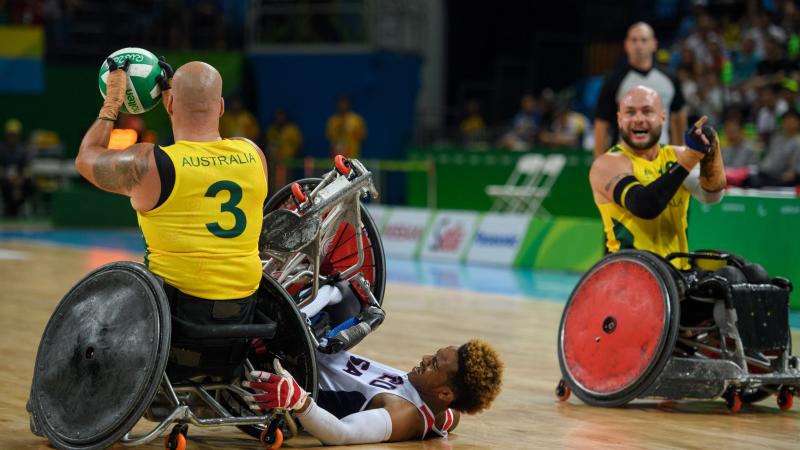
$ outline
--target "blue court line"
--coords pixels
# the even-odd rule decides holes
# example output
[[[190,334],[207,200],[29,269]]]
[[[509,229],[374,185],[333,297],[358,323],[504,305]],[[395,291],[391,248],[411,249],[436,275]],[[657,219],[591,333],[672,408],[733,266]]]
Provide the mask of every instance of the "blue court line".
[[[580,274],[502,267],[467,265],[455,263],[425,262],[407,259],[393,258],[387,260],[387,281],[392,282],[461,289],[483,293],[525,297],[531,300],[541,300],[565,303],[574,287],[580,279]],[[141,233],[137,230],[92,230],[82,229],[60,230],[0,230],[0,243],[4,240],[22,240],[58,244],[84,248],[99,247],[125,250],[130,252],[143,254],[144,242]],[[800,328],[800,310],[790,313],[790,323],[792,328]]]

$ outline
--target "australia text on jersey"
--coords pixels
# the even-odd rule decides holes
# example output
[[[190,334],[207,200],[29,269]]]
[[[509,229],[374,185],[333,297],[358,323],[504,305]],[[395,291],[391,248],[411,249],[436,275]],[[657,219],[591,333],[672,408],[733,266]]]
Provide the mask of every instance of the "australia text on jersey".
[[[182,157],[182,167],[197,167],[220,166],[229,165],[246,164],[255,162],[255,157],[251,154],[233,154],[229,155],[209,156],[186,156]]]

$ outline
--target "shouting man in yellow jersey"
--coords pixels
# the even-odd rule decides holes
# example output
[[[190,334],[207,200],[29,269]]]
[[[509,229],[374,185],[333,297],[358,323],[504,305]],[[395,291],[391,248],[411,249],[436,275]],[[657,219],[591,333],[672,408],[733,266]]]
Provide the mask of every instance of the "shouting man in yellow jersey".
[[[267,194],[266,161],[262,151],[248,139],[220,139],[219,121],[224,111],[221,76],[215,68],[203,62],[190,62],[179,68],[172,77],[172,68],[162,62],[166,77],[161,80],[164,105],[171,119],[175,144],[163,147],[149,143],[138,143],[120,151],[108,149],[109,137],[126,92],[127,81],[126,64],[120,68],[109,59],[110,72],[107,82],[107,96],[97,119],[83,138],[76,160],[76,167],[80,174],[100,189],[128,196],[137,215],[146,243],[145,262],[152,272],[163,279],[173,315],[196,324],[252,322],[255,305],[255,293],[261,279],[261,264],[257,247],[262,225],[263,205]]]
[[[686,146],[660,145],[659,139],[665,120],[665,114],[660,97],[650,88],[638,86],[626,93],[620,101],[617,118],[621,136],[621,142],[596,159],[590,171],[590,180],[594,199],[602,218],[609,252],[630,248],[650,251],[663,256],[676,252],[688,252],[687,215],[690,195],[707,204],[720,202],[726,182],[718,140],[713,129],[706,124],[707,118],[703,117],[685,134]],[[685,269],[679,260],[673,260],[678,268]]]

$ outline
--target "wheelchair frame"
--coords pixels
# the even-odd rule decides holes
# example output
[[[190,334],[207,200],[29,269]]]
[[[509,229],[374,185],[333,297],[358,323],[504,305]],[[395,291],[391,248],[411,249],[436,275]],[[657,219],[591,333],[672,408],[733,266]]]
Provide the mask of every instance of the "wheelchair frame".
[[[321,223],[313,238],[292,251],[282,251],[271,248],[271,242],[267,242],[264,251],[270,257],[262,262],[264,271],[268,274],[279,273],[277,281],[285,288],[305,278],[311,278],[312,289],[309,295],[297,305],[301,309],[313,300],[318,292],[320,280],[326,281],[326,277],[320,274],[320,259],[325,248],[333,238],[342,223],[347,223],[356,231],[357,263],[338,274],[343,281],[354,280],[368,297],[371,304],[380,307],[380,303],[375,297],[369,283],[358,271],[364,263],[363,226],[361,219],[361,197],[370,196],[377,199],[378,194],[372,179],[372,173],[366,169],[360,161],[354,159],[348,160],[338,155],[335,161],[335,169],[326,173],[319,184],[309,193],[303,193],[296,182],[292,187],[293,198],[298,206],[297,213],[303,222],[317,221]],[[302,264],[305,258],[309,260],[308,264]]]
[[[671,399],[695,398],[710,399],[722,396],[731,412],[739,412],[743,402],[752,403],[775,393],[780,409],[791,409],[794,396],[800,394],[800,360],[791,354],[791,332],[788,330],[788,342],[762,350],[770,355],[762,354],[760,348],[746,348],[739,327],[739,321],[732,296],[733,289],[780,289],[791,290],[791,283],[786,279],[774,278],[767,284],[749,284],[741,285],[721,282],[716,290],[704,289],[695,273],[677,272],[668,262],[676,258],[689,258],[694,268],[698,259],[732,262],[732,254],[698,252],[672,254],[663,259],[645,252],[621,251],[598,262],[577,285],[564,311],[559,332],[559,357],[563,377],[556,389],[556,396],[563,401],[567,400],[573,390],[587,403],[597,406],[620,406],[636,398],[653,397]],[[677,320],[676,334],[663,334],[661,348],[644,371],[635,379],[616,391],[596,392],[583,386],[573,375],[565,351],[565,323],[572,301],[590,274],[603,265],[609,257],[625,262],[629,256],[633,262],[639,257],[641,265],[653,274],[671,272],[675,275],[673,289],[667,284],[661,288],[665,299],[677,293],[670,308],[670,302],[665,300],[664,330],[676,325],[669,322]],[[680,322],[680,304],[688,300],[713,304],[711,324],[688,325]],[[610,335],[617,325],[615,320],[611,329],[606,329],[605,321],[602,330],[588,332],[599,342],[604,331]],[[652,266],[655,259],[659,259],[667,267],[654,271]]]

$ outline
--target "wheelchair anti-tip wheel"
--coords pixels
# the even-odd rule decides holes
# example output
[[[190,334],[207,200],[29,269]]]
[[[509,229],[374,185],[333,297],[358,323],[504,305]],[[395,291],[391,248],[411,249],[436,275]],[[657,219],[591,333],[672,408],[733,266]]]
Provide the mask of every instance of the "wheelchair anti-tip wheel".
[[[654,255],[643,252],[622,251],[607,256],[593,266],[581,279],[574,289],[565,307],[559,327],[558,352],[560,368],[568,387],[582,400],[590,405],[611,407],[625,404],[645,393],[659,375],[672,354],[678,333],[679,319],[679,291],[676,279],[678,275],[667,263]]]
[[[380,305],[382,303],[385,286],[385,257],[377,226],[366,208],[361,206],[362,239],[364,250],[364,260],[359,272],[370,284],[372,293]],[[358,259],[356,233],[352,226],[346,223],[341,223],[325,252],[320,258],[320,274],[326,276],[343,272],[357,263]],[[296,211],[299,203],[296,199],[297,189],[301,191],[303,196],[307,196],[322,180],[318,178],[309,178],[300,180],[282,188],[274,194],[266,204],[264,210],[265,216],[269,213],[278,209],[286,209]],[[298,283],[297,285],[288,287],[289,294],[296,294],[306,283]],[[265,222],[265,227],[270,225]]]

